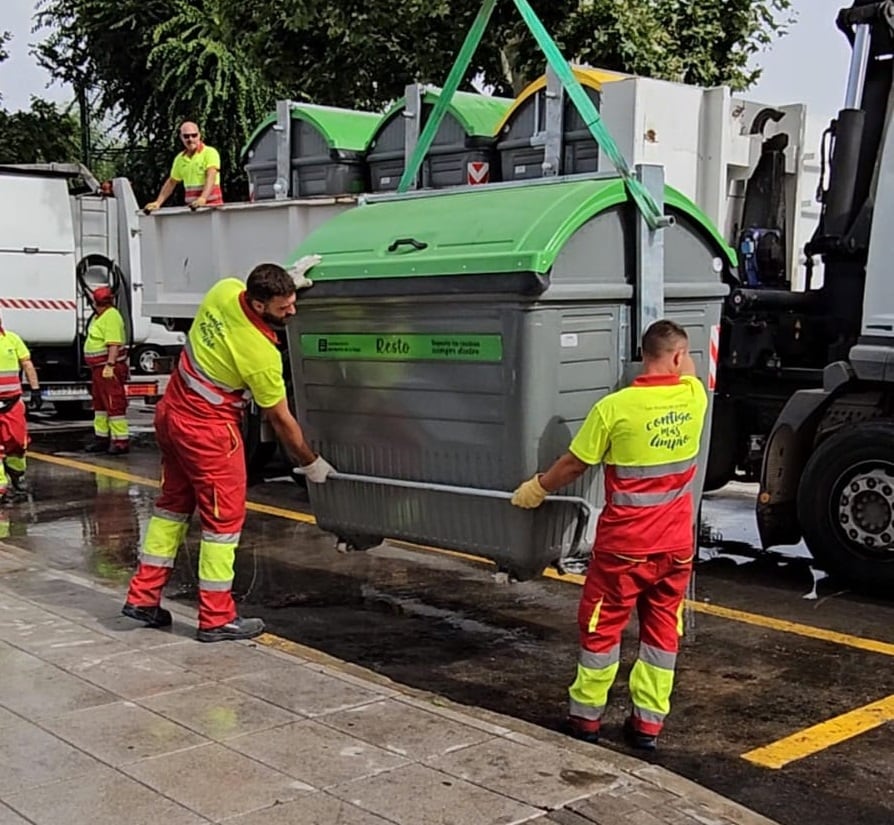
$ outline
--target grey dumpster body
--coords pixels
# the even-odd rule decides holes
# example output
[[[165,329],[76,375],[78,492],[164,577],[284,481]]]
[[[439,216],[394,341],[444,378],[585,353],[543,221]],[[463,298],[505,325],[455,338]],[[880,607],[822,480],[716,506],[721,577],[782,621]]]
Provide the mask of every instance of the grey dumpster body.
[[[290,103],[289,108],[291,131],[289,143],[289,193],[293,197],[308,197],[326,195],[358,194],[368,190],[367,174],[364,155],[366,146],[379,121],[378,114],[307,104]],[[249,179],[252,200],[273,199],[276,195],[274,187],[278,177],[277,155],[280,138],[277,114],[270,114],[256,129],[243,149],[243,164]]]
[[[598,172],[599,148],[575,106],[566,95],[559,98],[560,113],[550,114],[551,101],[548,95],[547,76],[543,76],[524,89],[497,128],[497,144],[503,181],[513,181],[533,179],[545,176],[544,163],[554,165],[548,173],[566,175]],[[601,70],[575,68],[575,75],[598,110],[600,106],[600,91],[604,83],[622,79],[623,75]],[[551,129],[557,130],[556,145],[562,156],[549,158],[548,136]],[[552,97],[561,93],[561,86],[554,91],[550,90]]]
[[[309,488],[312,507],[320,526],[364,548],[387,536],[478,555],[525,580],[570,553],[579,536],[579,510],[574,504],[547,501],[538,511],[522,511],[488,494],[509,491],[564,452],[594,402],[623,383],[636,349],[630,327],[636,265],[632,213],[623,184],[615,177],[419,194],[367,203],[328,222],[304,241],[292,257],[318,252],[324,260],[313,272],[315,286],[300,297],[297,318],[289,329],[289,350],[299,416],[315,448],[344,474],[475,489],[469,494],[336,479]],[[694,204],[668,188],[665,203],[678,222],[665,232],[665,315],[685,325],[705,379],[711,327],[719,323],[724,281],[734,257]],[[565,492],[601,505],[601,472],[593,470]]]
[[[423,164],[420,184],[426,188],[439,188],[497,181],[499,177],[494,132],[499,121],[513,102],[507,99],[461,92],[454,95]],[[384,192],[396,190],[406,164],[407,147],[414,144],[408,137],[408,131],[422,129],[439,96],[439,90],[427,89],[419,96],[422,104],[422,119],[408,111],[407,98],[401,98],[385,113],[368,147],[367,157],[372,192]]]

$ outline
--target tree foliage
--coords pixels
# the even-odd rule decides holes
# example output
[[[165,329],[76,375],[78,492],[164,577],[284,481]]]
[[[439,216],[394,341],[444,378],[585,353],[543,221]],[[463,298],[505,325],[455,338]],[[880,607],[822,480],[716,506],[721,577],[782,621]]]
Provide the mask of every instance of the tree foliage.
[[[32,97],[30,111],[10,112],[0,107],[0,164],[77,161],[78,157],[78,124],[69,112],[57,108],[54,104]],[[10,32],[0,32],[0,63],[8,58],[7,45],[11,39]]]
[[[76,162],[79,158],[79,127],[76,119],[68,112],[58,109],[55,104],[32,97],[30,110],[11,113],[0,108],[0,163]]]
[[[239,151],[252,128],[280,97],[351,108],[380,109],[401,94],[409,82],[443,83],[482,0],[340,0],[336,3],[301,0],[137,0],[40,0],[38,21],[47,35],[37,49],[39,60],[55,77],[99,92],[101,107],[112,112],[135,152],[144,149],[158,158],[150,174],[156,187],[163,178],[178,147],[175,130],[182,119],[198,120],[208,141],[222,151],[224,187],[229,197],[239,176]],[[735,89],[745,89],[760,73],[748,65],[754,54],[784,32],[789,21],[792,0],[540,0],[530,1],[568,59],[609,69],[704,85],[728,84]],[[467,89],[479,77],[499,94],[512,96],[543,71],[543,59],[511,0],[501,0],[464,83]]]

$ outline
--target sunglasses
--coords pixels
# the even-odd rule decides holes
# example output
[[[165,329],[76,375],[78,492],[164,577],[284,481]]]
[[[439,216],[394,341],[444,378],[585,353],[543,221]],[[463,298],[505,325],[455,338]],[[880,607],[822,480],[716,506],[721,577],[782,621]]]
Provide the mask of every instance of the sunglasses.
[[[182,139],[191,139],[196,138],[198,137],[198,133],[181,133],[181,135],[180,135]]]

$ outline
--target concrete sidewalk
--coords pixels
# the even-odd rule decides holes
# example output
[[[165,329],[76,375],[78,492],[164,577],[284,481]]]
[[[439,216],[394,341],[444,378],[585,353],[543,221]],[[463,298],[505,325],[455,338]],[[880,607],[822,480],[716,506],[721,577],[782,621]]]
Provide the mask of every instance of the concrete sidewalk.
[[[253,825],[485,825],[536,822],[542,825],[773,825],[771,821],[655,765],[494,714],[408,689],[363,670],[270,635],[248,643],[201,644],[193,640],[194,617],[176,604],[173,631],[149,630],[119,616],[122,593],[63,572],[41,568],[29,553],[0,544],[0,825],[189,825],[212,822]]]

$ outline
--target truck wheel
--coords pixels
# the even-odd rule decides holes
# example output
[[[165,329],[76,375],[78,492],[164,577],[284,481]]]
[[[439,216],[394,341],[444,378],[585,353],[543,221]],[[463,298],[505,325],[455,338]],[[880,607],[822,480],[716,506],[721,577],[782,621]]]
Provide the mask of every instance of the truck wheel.
[[[819,564],[831,574],[866,592],[880,592],[890,596],[894,588],[894,422],[874,421],[846,427],[820,444],[807,463],[798,490],[798,516],[808,548]]]
[[[158,347],[150,345],[146,345],[137,348],[131,359],[132,368],[137,374],[148,375],[155,373],[155,364],[156,360],[164,357],[163,351]]]

